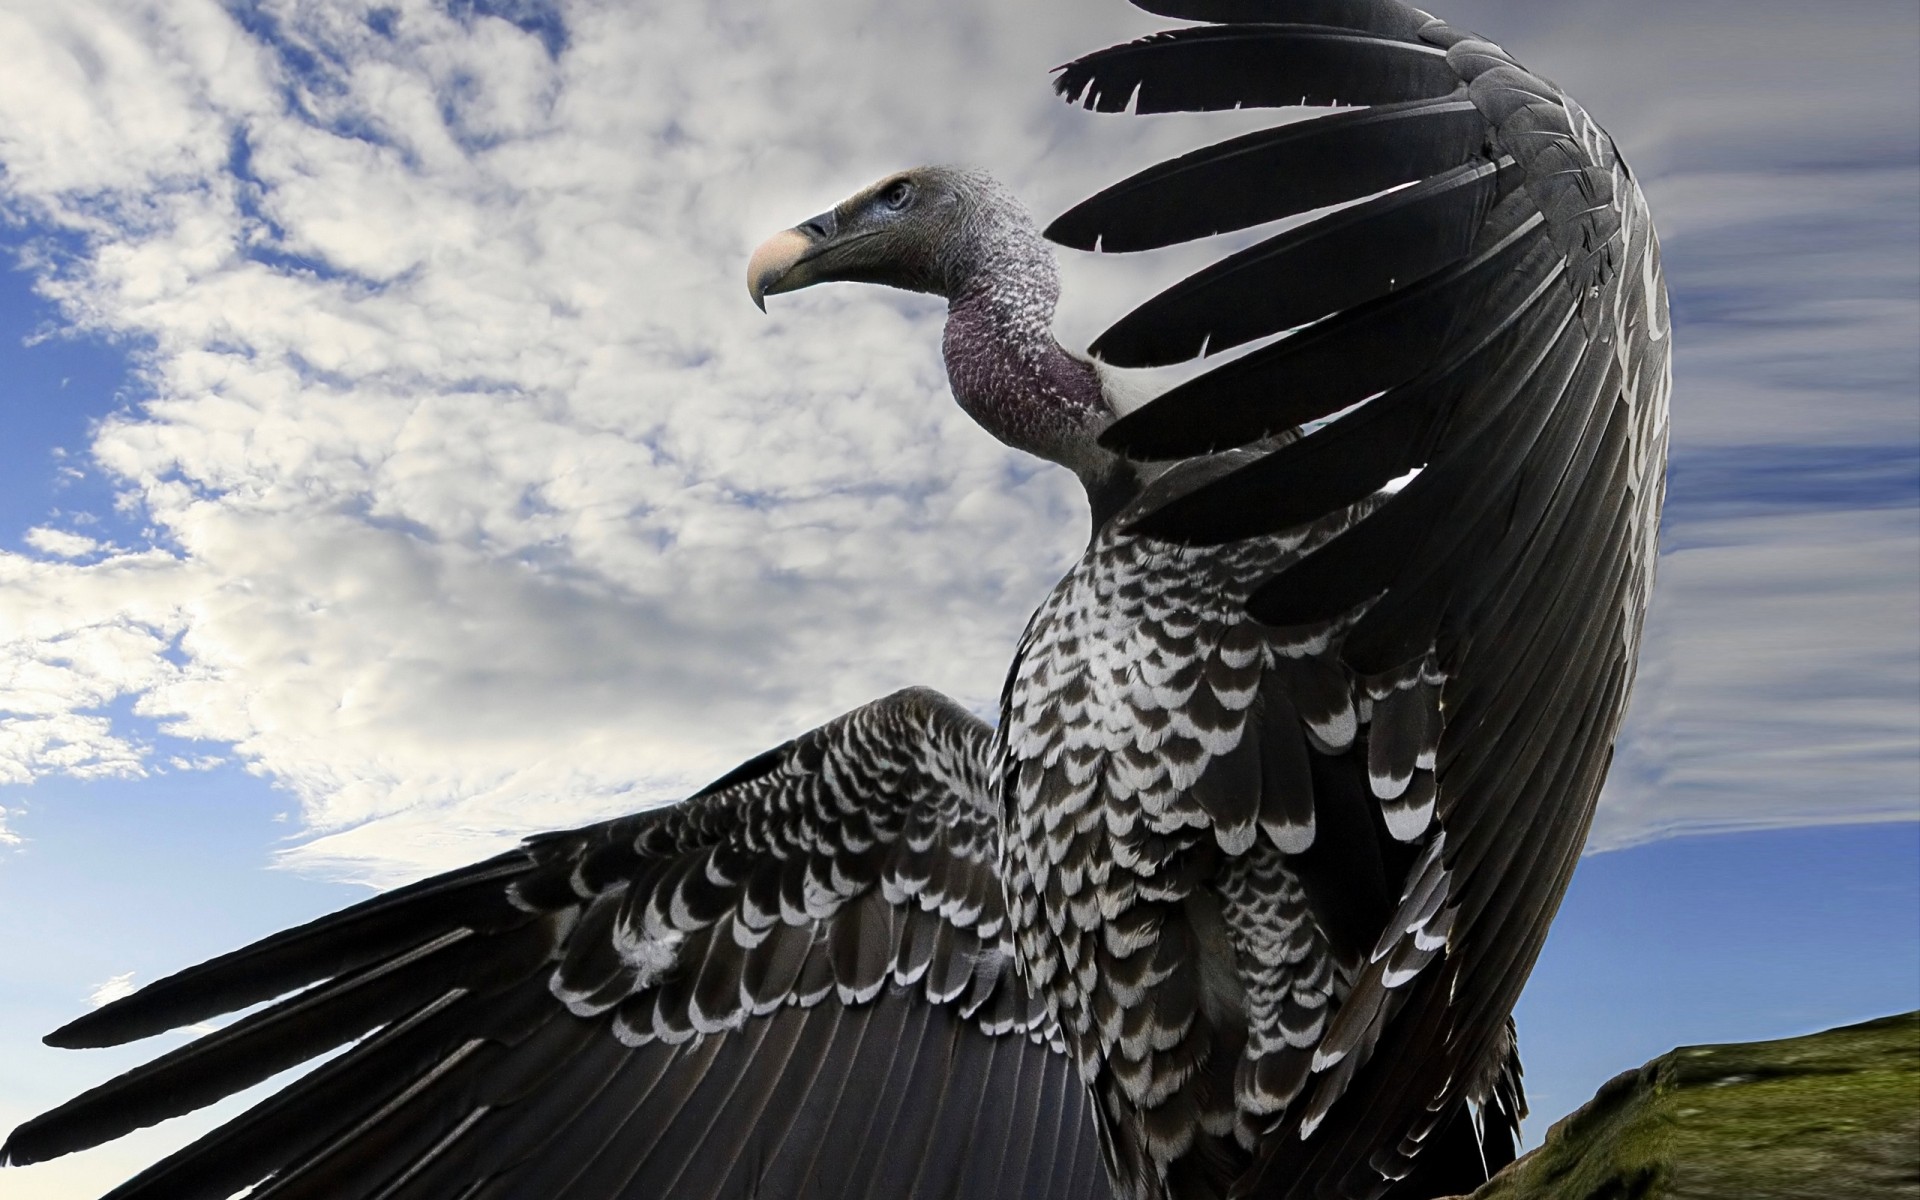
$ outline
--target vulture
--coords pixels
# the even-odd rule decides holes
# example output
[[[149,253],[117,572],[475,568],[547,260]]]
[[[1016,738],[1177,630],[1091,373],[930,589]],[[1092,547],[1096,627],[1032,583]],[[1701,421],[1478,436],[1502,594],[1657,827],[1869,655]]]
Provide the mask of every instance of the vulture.
[[[955,400],[995,438],[1075,472],[1092,508],[1091,542],[1026,625],[993,724],[930,689],[899,690],[752,759],[681,803],[528,840],[510,853],[391,892],[160,980],[49,1035],[55,1047],[110,1046],[250,1008],[247,1014],[14,1129],[3,1159],[28,1164],[96,1145],[348,1048],[111,1193],[115,1200],[294,1200],[932,1199],[1369,1200],[1467,1192],[1513,1156],[1524,1104],[1511,1013],[1580,853],[1634,675],[1663,495],[1670,363],[1667,301],[1648,206],[1612,141],[1574,100],[1493,44],[1396,0],[1134,0],[1182,24],[1060,67],[1055,90],[1091,111],[1138,114],[1310,106],[1334,110],[1202,147],[1123,179],[1040,229],[1008,190],[976,170],[930,166],[896,173],[761,245],[747,269],[754,301],[833,280],[873,283],[945,297],[944,357]],[[1135,253],[1315,212],[1145,300],[1079,354],[1050,332],[1060,284],[1051,248]],[[1116,369],[1170,364],[1240,349],[1145,403]]]

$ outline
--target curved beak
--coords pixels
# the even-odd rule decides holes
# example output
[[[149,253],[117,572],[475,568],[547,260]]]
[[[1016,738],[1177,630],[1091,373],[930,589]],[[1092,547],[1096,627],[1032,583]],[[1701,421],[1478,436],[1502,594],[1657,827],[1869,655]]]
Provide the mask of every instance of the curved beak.
[[[831,240],[838,227],[838,221],[834,211],[830,210],[797,226],[774,235],[761,244],[752,254],[747,271],[748,291],[755,305],[765,312],[764,296],[797,290],[819,281],[807,268],[808,261]]]

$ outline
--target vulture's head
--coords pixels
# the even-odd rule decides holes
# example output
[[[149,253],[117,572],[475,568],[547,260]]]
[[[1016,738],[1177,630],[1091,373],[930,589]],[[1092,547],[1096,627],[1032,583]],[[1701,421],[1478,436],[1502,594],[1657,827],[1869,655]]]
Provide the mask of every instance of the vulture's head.
[[[834,281],[862,282],[939,295],[952,300],[1008,271],[1038,272],[1058,296],[1051,257],[1026,209],[1004,188],[984,172],[952,167],[926,166],[891,174],[819,215],[770,237],[753,254],[748,267],[748,288],[753,301],[764,309],[764,297]]]
[[[1006,189],[983,172],[951,167],[923,167],[890,175],[821,214],[770,238],[753,253],[748,269],[748,292],[764,309],[764,297],[835,280],[872,283],[942,296],[950,301],[942,346],[949,382],[961,408],[1004,443],[1068,467],[1082,477],[1099,523],[1134,493],[1138,473],[1096,443],[1098,434],[1116,415],[1100,373],[1088,358],[1064,351],[1050,330],[1061,287],[1053,254],[1025,207]]]

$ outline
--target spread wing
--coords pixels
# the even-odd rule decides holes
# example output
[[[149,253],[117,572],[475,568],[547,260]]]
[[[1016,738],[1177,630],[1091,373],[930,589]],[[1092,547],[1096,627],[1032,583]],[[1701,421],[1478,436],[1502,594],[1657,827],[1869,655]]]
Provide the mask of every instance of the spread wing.
[[[1224,259],[1140,306],[1095,341],[1093,352],[1115,365],[1159,365],[1273,338],[1118,421],[1103,440],[1142,459],[1202,454],[1303,425],[1312,432],[1133,522],[1136,533],[1210,545],[1301,526],[1398,487],[1342,533],[1254,591],[1248,610],[1271,628],[1329,632],[1359,719],[1360,799],[1381,806],[1386,834],[1412,850],[1393,912],[1314,1047],[1310,1077],[1272,1126],[1242,1187],[1262,1195],[1374,1196],[1408,1173],[1422,1145],[1468,1096],[1511,1120],[1509,1016],[1582,846],[1628,693],[1652,576],[1663,482],[1670,378],[1667,306],[1656,241],[1643,197],[1611,141],[1573,100],[1492,45],[1392,0],[1139,0],[1163,16],[1211,21],[1094,54],[1062,69],[1058,89],[1095,110],[1149,113],[1303,104],[1363,106],[1204,148],[1125,180],[1060,217],[1048,234],[1081,249],[1141,250],[1357,201]]]
[[[84,1148],[211,1102],[351,1041],[351,1049],[112,1193],[115,1198],[223,1198],[258,1182],[253,1198],[681,1198],[1106,1197],[1082,1087],[1011,966],[985,760],[991,730],[939,694],[912,689],[859,709],[751,761],[683,804],[531,840],[518,851],[396,891],[178,974],[70,1024],[47,1040],[70,1048],[116,1044],[291,994],[15,1129],[0,1160],[26,1164]]]

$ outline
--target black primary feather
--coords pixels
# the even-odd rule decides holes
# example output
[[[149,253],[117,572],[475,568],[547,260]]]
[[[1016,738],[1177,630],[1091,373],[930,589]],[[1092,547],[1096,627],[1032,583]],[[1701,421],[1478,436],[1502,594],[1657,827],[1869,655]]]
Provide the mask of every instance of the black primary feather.
[[[527,874],[532,866],[518,855],[497,858],[388,893],[162,979],[62,1026],[43,1040],[58,1048],[91,1048],[116,1045],[212,1018],[379,961],[482,918],[487,926],[521,917],[507,901],[504,884]]]
[[[1434,368],[1438,356],[1482,302],[1489,284],[1512,271],[1540,240],[1536,222],[1504,234],[1451,268],[1337,314],[1176,386],[1145,406],[1115,421],[1102,435],[1102,444],[1140,458],[1160,459],[1213,453],[1331,416]]]
[[[1336,29],[1307,26],[1196,26],[1169,31],[1083,57],[1059,70],[1054,87],[1066,100],[1096,111],[1152,113],[1309,105],[1374,105],[1443,97],[1463,86],[1440,48]]]
[[[1297,24],[1329,26],[1406,41],[1416,40],[1426,30],[1439,25],[1432,17],[1408,5],[1370,0],[1130,0],[1137,7],[1154,14],[1181,20],[1223,23],[1262,23],[1282,20]]]
[[[1213,352],[1294,327],[1413,284],[1469,254],[1482,218],[1501,193],[1501,173],[1496,164],[1483,162],[1458,166],[1427,180],[1324,217],[1224,259],[1146,302],[1094,340],[1090,352],[1123,368],[1162,365]]]
[[[1470,100],[1455,99],[1387,105],[1298,122],[1219,143],[1152,167],[1089,198],[1054,220],[1045,231],[1049,239],[1078,249],[1117,252],[1145,250],[1245,228],[1315,209],[1351,201],[1462,165],[1485,149],[1488,127]]]

